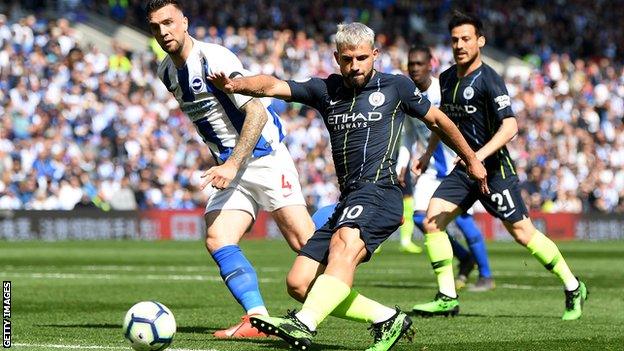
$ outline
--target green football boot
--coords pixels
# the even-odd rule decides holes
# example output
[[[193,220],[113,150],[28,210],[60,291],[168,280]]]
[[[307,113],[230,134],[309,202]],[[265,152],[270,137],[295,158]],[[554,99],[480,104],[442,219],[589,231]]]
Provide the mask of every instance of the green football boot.
[[[589,292],[584,283],[577,278],[579,285],[577,289],[573,291],[565,291],[565,311],[562,317],[562,320],[576,320],[580,318],[582,314],[582,310],[585,300],[587,300]]]
[[[296,310],[289,310],[285,316],[281,318],[277,317],[263,316],[259,315],[250,317],[250,321],[253,327],[269,335],[274,335],[284,340],[292,347],[298,350],[309,350],[312,343],[312,339],[316,334],[316,332],[310,331],[307,326],[297,319],[296,314]]]
[[[389,319],[383,322],[373,324],[367,329],[371,330],[371,334],[374,338],[373,344],[364,351],[386,351],[391,349],[399,340],[403,335],[411,342],[414,334],[413,328],[411,330],[412,321],[406,314],[400,311],[398,307],[396,307],[396,314]]]
[[[459,312],[459,305],[458,298],[453,298],[446,295],[438,291],[433,301],[427,303],[414,305],[410,314],[413,315],[426,317],[433,316],[441,315],[446,316],[456,316]]]

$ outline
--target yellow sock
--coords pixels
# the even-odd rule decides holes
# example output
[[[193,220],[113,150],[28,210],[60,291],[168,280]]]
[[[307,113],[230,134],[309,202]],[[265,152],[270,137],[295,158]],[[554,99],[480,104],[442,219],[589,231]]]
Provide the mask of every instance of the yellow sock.
[[[452,265],[453,253],[451,245],[446,232],[440,231],[441,232],[427,233],[425,236],[425,246],[427,250],[427,254],[429,258],[437,278],[439,289],[440,292],[450,297],[455,297],[457,296],[455,288],[454,275]]]
[[[301,310],[296,315],[299,320],[308,326],[309,330],[315,330],[318,325],[341,303],[347,298],[351,290],[349,286],[339,279],[333,276],[326,274],[322,274],[317,278],[306,299]]]
[[[393,316],[396,312],[395,310],[368,298],[360,294],[355,290],[351,289],[350,293],[342,303],[337,306],[331,314],[332,316],[359,322],[374,323],[378,323],[387,320]]]
[[[400,228],[400,237],[401,245],[405,245],[409,244],[412,240],[414,229],[414,223],[412,218],[413,214],[413,201],[412,197],[406,197],[403,201],[404,208],[403,217],[403,223]]]
[[[569,268],[558,248],[555,243],[539,231],[536,231],[527,245],[527,247],[533,256],[547,269],[559,277],[564,284],[567,290],[571,291],[576,289],[578,286],[578,281]]]

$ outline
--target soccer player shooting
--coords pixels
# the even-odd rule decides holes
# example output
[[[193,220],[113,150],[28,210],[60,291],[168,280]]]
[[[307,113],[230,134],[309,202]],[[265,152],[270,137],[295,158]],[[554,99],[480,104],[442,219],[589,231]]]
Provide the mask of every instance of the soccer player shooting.
[[[403,212],[402,197],[395,170],[398,141],[405,114],[420,118],[452,147],[465,162],[469,173],[481,186],[481,191],[487,192],[485,169],[459,131],[446,115],[424,98],[409,77],[381,73],[373,69],[379,51],[374,46],[374,31],[360,23],[352,23],[338,26],[335,57],[342,74],[333,74],[325,79],[313,78],[303,81],[284,81],[265,75],[232,79],[226,74],[221,73],[211,76],[212,83],[227,93],[255,96],[271,96],[308,105],[319,111],[329,132],[333,158],[341,192],[338,205],[327,223],[317,230],[300,252],[287,277],[288,293],[303,304],[301,311],[290,313],[283,318],[263,317],[251,318],[252,324],[264,332],[277,335],[297,349],[304,350],[310,347],[318,325],[329,315],[357,321],[372,323],[374,342],[367,350],[388,350],[410,329],[411,321],[404,313],[367,298],[352,288],[356,268],[360,263],[368,261],[376,248],[400,226]]]

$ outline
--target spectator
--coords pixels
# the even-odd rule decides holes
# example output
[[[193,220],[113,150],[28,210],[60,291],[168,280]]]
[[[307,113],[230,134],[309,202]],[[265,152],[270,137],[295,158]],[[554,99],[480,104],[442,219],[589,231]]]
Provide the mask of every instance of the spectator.
[[[104,209],[110,201],[114,208],[203,208],[207,194],[198,191],[198,175],[212,164],[211,155],[170,94],[153,74],[158,58],[152,53],[127,52],[117,46],[110,60],[95,47],[77,48],[75,34],[67,20],[48,21],[23,15],[10,20],[0,14],[0,110],[5,117],[0,122],[0,208],[47,209],[70,209],[86,199]],[[501,45],[519,40],[522,45],[507,50],[538,54],[540,64],[527,77],[505,77],[519,123],[519,134],[510,146],[527,202],[534,209],[577,212],[581,211],[624,212],[624,69],[620,55],[588,58],[583,33],[580,44],[553,41],[551,37],[562,38],[577,33],[580,27],[594,32],[609,22],[585,20],[592,14],[615,9],[609,5],[564,0],[576,9],[585,9],[567,34],[548,27],[550,11],[560,10],[564,19],[552,25],[569,22],[571,11],[548,3],[543,19],[531,1],[512,0],[506,11],[494,1],[485,20],[498,23],[509,17],[536,29],[518,38],[497,23],[498,32],[488,34],[488,42]],[[381,48],[377,69],[397,73],[404,70],[409,39],[404,28],[415,23],[419,27],[440,19],[438,2],[423,2],[416,11],[400,12],[403,6],[413,10],[411,1],[376,7],[371,1],[356,1],[351,8],[331,4],[254,1],[241,1],[235,7],[231,3],[218,4],[202,2],[189,4],[189,16],[209,15],[199,22],[208,40],[219,42],[236,52],[252,73],[268,73],[295,79],[330,74],[336,70],[330,36],[339,20],[368,20],[380,32],[377,41]],[[286,142],[298,168],[305,195],[312,209],[336,201],[338,192],[326,132],[316,111],[298,105],[275,103],[287,132]],[[453,58],[446,45],[433,46],[435,73],[445,70]],[[619,41],[610,46],[607,40],[596,44],[599,51],[620,52]],[[519,16],[514,6],[527,3],[528,18]],[[623,33],[612,28],[606,30],[606,37],[620,38]],[[292,12],[305,9],[304,16]],[[538,52],[525,51],[537,46]],[[127,11],[139,11],[133,5]]]

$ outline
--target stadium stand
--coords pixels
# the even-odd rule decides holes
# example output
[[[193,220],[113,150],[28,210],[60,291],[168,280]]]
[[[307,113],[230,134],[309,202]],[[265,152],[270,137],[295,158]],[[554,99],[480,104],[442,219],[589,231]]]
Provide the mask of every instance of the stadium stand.
[[[118,46],[107,56],[96,46],[76,47],[76,32],[67,19],[47,20],[14,6],[0,9],[0,81],[0,209],[72,209],[80,206],[121,209],[148,208],[176,209],[204,207],[206,195],[197,191],[199,174],[210,165],[210,156],[177,104],[155,76],[156,53],[142,53]],[[531,208],[549,212],[624,212],[624,68],[621,63],[623,34],[616,21],[605,20],[622,13],[604,1],[590,2],[580,1],[540,2],[519,0],[475,8],[493,28],[487,33],[489,43],[507,52],[518,54],[536,66],[528,76],[506,76],[521,131],[509,148],[517,164],[525,198]],[[214,2],[192,2],[188,12],[196,26],[191,30],[198,39],[223,44],[235,52],[252,72],[274,74],[284,79],[327,75],[336,70],[330,36],[338,21],[365,21],[379,32],[377,42],[382,51],[377,69],[400,74],[405,69],[408,44],[422,37],[428,23],[440,22],[450,2],[369,1],[349,2],[358,5],[357,11],[339,1],[304,2],[297,6],[283,1],[229,1],[214,12]],[[286,141],[297,164],[308,203],[315,208],[334,202],[338,193],[325,128],[315,111],[275,100],[289,134]],[[109,1],[92,1],[92,8],[134,25],[142,26],[141,1],[129,1],[122,11],[108,7]],[[443,44],[433,43],[436,75],[448,66],[453,56]],[[503,24],[510,20],[518,24],[512,32]],[[600,21],[586,17],[589,13],[606,16]]]

